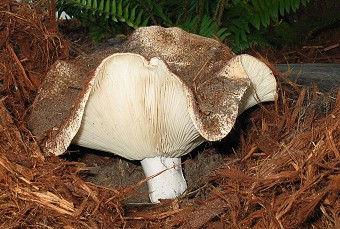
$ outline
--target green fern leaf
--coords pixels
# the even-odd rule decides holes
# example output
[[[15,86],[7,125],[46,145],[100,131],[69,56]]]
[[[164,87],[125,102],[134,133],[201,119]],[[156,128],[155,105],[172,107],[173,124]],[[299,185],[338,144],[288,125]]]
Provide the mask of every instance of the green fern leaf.
[[[103,11],[104,9],[104,0],[100,0],[99,6],[98,10],[99,8],[99,11]]]
[[[302,5],[304,6],[308,5],[306,4],[310,2],[310,0],[301,0]]]
[[[277,18],[279,9],[279,4],[277,0],[274,0],[273,2],[271,13],[271,17],[274,22]]]
[[[261,12],[266,10],[265,0],[259,0],[258,3],[261,10]]]
[[[101,16],[104,10],[104,0],[101,0],[99,4],[99,9],[98,7],[99,13],[100,17]]]
[[[110,1],[108,0],[106,0],[104,10],[105,14],[105,18],[108,19],[110,16]]]
[[[93,3],[91,8],[96,10],[98,7],[97,0],[93,0]]]
[[[291,6],[291,0],[285,0],[285,10],[288,14],[290,12]]]
[[[87,0],[87,4],[86,2],[87,9],[90,9],[92,5],[92,0]]]
[[[240,34],[242,42],[243,41],[247,41],[247,37],[246,32],[245,30],[240,30]]]
[[[243,24],[244,24],[244,28],[247,33],[250,33],[249,24],[247,21],[244,21]]]
[[[117,8],[117,15],[118,17],[122,17],[123,15],[123,11],[122,0],[119,0]]]
[[[135,16],[137,6],[135,6],[132,10],[129,17],[129,21],[133,22],[135,20],[136,14]]]
[[[219,30],[216,34],[217,37],[219,37],[219,39],[223,42],[227,37],[231,35],[231,33],[226,31],[228,31],[228,30],[227,28],[223,28]]]
[[[296,12],[300,5],[300,0],[294,0],[292,3],[292,9],[294,13]]]
[[[154,3],[153,8],[155,12],[155,14],[159,17],[165,22],[170,25],[173,24],[170,18],[171,17],[168,17],[164,11],[163,7],[161,5],[157,4]]]
[[[191,20],[192,19],[188,18],[187,30],[190,32],[193,32],[196,25],[197,25],[198,21],[198,16],[195,17]]]
[[[264,9],[268,9],[269,5],[270,7],[271,2],[270,1],[272,0],[261,0],[263,1]]]
[[[127,19],[129,18],[130,2],[125,8],[124,13],[124,18]]]
[[[258,30],[260,29],[261,24],[261,20],[259,15],[258,14],[254,14],[256,15],[253,15],[252,20],[250,20],[250,24],[251,22],[253,26]]]
[[[117,13],[117,4],[116,0],[113,0],[111,6],[111,14],[115,16]],[[108,4],[110,1],[111,0],[107,0]]]
[[[139,25],[141,22],[142,17],[143,13],[143,11],[140,11],[137,16],[135,21],[135,25]]]
[[[149,18],[148,18],[144,19],[144,20],[140,26],[143,27],[147,26]]]
[[[264,13],[260,13],[260,15],[259,15],[261,20],[261,24],[265,27],[267,26],[266,22],[268,21],[266,19]]]
[[[243,28],[243,25],[242,20],[243,19],[239,18],[235,20],[234,19],[232,23],[234,24],[239,28]]]
[[[209,17],[205,15],[202,20],[202,24],[200,30],[199,29],[199,34],[206,37],[212,37],[217,28],[217,24]]]
[[[120,13],[118,14],[119,16],[119,20],[122,22],[126,22],[129,16],[129,11],[130,3],[126,6],[125,6],[124,11],[122,6],[122,11],[121,15]],[[119,12],[119,10],[117,11]]]
[[[280,3],[279,10],[280,14],[283,16],[284,16],[285,10],[285,1],[284,0],[280,0],[279,3]]]
[[[265,27],[269,26],[270,24],[271,15],[269,10],[265,10],[264,12],[263,10],[263,13],[265,21]]]
[[[134,28],[135,25],[129,20],[126,20],[125,23],[129,26],[133,28]]]
[[[262,11],[260,10],[260,6],[259,1],[260,1],[262,0],[257,1],[259,0],[252,0],[252,4],[254,8],[257,12],[258,12]]]

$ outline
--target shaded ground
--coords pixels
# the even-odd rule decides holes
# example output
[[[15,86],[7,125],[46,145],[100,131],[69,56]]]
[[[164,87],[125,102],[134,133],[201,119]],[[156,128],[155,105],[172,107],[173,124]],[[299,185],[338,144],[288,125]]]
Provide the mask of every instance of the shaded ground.
[[[85,180],[100,185],[116,188],[124,188],[133,185],[146,178],[145,177],[141,166],[138,161],[131,161],[118,157],[114,155],[101,152],[93,152],[93,150],[85,149],[74,146],[77,151],[81,152],[77,161],[84,163],[89,166],[89,170]],[[212,146],[207,146],[208,149],[204,150],[203,147],[208,144],[204,144],[201,149],[197,149],[189,155],[183,157],[184,167],[184,172],[188,186],[188,192],[195,192],[196,194],[200,194],[198,189],[209,181],[208,176],[212,174],[216,169],[223,165],[223,155],[216,148],[212,148]],[[145,183],[136,189],[137,195],[132,196],[128,201],[130,203],[148,203],[149,201],[147,185]]]

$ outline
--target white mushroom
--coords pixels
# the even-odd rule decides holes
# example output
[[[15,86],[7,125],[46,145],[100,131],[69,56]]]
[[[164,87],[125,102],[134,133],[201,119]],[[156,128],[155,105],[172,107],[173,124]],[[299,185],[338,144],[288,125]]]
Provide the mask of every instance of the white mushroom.
[[[153,175],[164,170],[169,169],[156,177],[148,180],[151,202],[157,202],[159,198],[174,198],[186,191],[186,183],[182,173],[180,156],[188,153],[204,141],[194,126],[188,111],[188,100],[181,81],[172,73],[168,69],[164,62],[157,58],[148,61],[141,55],[127,53],[125,54],[115,54],[105,59],[95,73],[95,81],[85,109],[79,131],[73,140],[75,144],[91,148],[114,153],[130,160],[141,160],[146,176]]]
[[[174,158],[161,156],[156,157],[143,159],[141,162],[145,176],[151,178],[147,182],[150,194],[149,195],[151,202],[155,203],[159,202],[159,199],[172,199],[178,197],[186,191],[187,187],[186,181],[183,174],[181,164],[181,158],[179,157]]]
[[[157,26],[137,29],[118,52],[104,55],[104,59],[96,60],[95,56],[87,56],[68,63],[60,60],[52,67],[38,92],[31,112],[29,124],[32,131],[41,141],[41,147],[46,153],[63,154],[71,142],[83,146],[113,153],[131,160],[140,160],[146,176],[149,177],[148,184],[151,202],[157,202],[161,199],[174,198],[182,194],[187,188],[181,167],[181,156],[188,153],[204,141],[218,141],[225,137],[231,130],[238,115],[248,108],[260,102],[274,100],[276,93],[276,81],[270,69],[262,62],[248,55],[236,55],[213,39],[205,38],[185,32],[177,28],[165,29]]]

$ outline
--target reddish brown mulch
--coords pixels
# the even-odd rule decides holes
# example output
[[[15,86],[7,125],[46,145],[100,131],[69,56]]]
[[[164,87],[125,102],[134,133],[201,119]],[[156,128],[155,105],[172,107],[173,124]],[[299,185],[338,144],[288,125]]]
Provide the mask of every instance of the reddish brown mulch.
[[[49,15],[38,6],[5,2],[0,5],[0,56],[1,60],[0,81],[0,228],[154,228],[339,228],[340,224],[340,92],[336,94],[322,94],[316,89],[295,88],[286,83],[279,86],[279,96],[276,103],[267,104],[260,108],[256,108],[243,116],[243,120],[250,120],[247,126],[240,134],[240,145],[231,152],[226,152],[223,166],[210,175],[207,182],[181,199],[165,201],[157,205],[128,205],[125,201],[139,184],[118,190],[100,186],[84,181],[82,177],[87,169],[84,164],[66,161],[54,156],[44,156],[30,133],[25,127],[25,116],[30,103],[34,97],[35,91],[51,64],[58,58],[68,58],[68,44],[59,33],[54,22],[48,19]]]
[[[25,114],[25,110],[34,98],[34,93],[39,86],[46,72],[56,59],[64,59],[68,58],[69,42],[63,39],[58,30],[54,14],[54,10],[47,10],[55,7],[47,0],[47,9],[44,7],[37,7],[39,3],[36,6],[32,4],[22,4],[8,0],[0,2],[0,57],[1,61],[0,68],[0,92],[2,96],[7,96],[5,103],[10,109],[12,113],[17,120],[21,120]]]

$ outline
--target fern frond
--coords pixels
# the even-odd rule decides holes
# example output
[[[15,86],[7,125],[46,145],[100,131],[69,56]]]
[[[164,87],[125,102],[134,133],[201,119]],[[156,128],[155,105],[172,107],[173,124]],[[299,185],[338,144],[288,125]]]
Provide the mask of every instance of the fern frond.
[[[270,26],[272,22],[276,22],[279,15],[283,16],[288,13],[292,10],[294,12],[300,7],[300,3],[304,5],[306,4],[311,0],[251,0],[247,1],[239,1],[233,2],[234,6],[232,11],[227,13],[229,24],[227,28],[232,32],[231,38],[233,39],[236,50],[241,50],[245,47],[249,46],[251,41],[250,36],[251,30],[249,27],[250,24],[257,32],[262,28],[266,28]]]
[[[256,33],[249,34],[246,41],[243,41],[238,43],[231,41],[227,42],[227,45],[236,53],[242,52],[243,51],[249,48],[254,45],[259,45],[264,46],[271,47],[271,46],[267,40],[262,36],[260,32],[256,32]]]
[[[215,35],[223,42],[227,37],[231,35],[227,28],[223,28],[219,29],[217,23],[210,17],[206,15],[204,15],[202,19],[202,23],[198,33],[199,35],[212,38]],[[198,16],[196,16],[192,18],[188,18],[178,26],[185,30],[189,32],[193,32],[194,29],[197,24],[198,20]]]
[[[70,15],[76,17],[82,21],[93,22],[104,21],[109,24],[111,21],[116,23],[119,22],[124,23],[131,27],[135,29],[139,27],[144,26],[148,23],[148,18],[141,7],[137,4],[133,4],[129,1],[117,0],[57,0],[57,5],[60,10],[64,10]]]
[[[262,43],[260,39],[253,41],[253,33],[267,28],[274,23],[277,24],[279,16],[283,16],[291,11],[295,12],[300,7],[307,4],[311,0],[228,0],[221,8],[222,0],[175,0],[171,1],[161,0],[158,1],[148,0],[57,0],[58,5],[65,8],[58,8],[65,11],[70,15],[78,18],[82,21],[88,21],[100,25],[107,23],[109,27],[118,23],[125,24],[133,28],[136,28],[147,25],[150,17],[153,24],[167,26],[178,26],[189,32],[195,33],[207,37],[213,37],[213,35],[217,35],[221,41],[233,43],[234,51],[243,49],[253,43]]]

